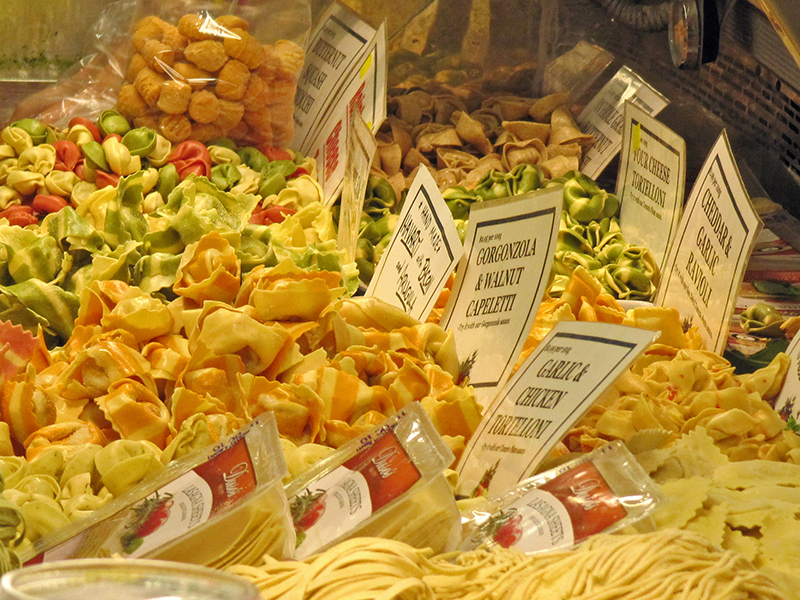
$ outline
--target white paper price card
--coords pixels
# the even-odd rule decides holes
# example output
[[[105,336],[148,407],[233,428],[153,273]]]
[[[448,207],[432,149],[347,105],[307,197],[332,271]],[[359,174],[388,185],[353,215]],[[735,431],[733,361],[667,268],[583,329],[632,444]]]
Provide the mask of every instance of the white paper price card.
[[[458,495],[470,497],[482,495],[496,497],[533,473],[537,467],[574,424],[585,414],[597,399],[648,346],[658,335],[652,331],[612,324],[593,322],[560,322],[525,361],[487,411],[458,463],[459,484]]]
[[[796,335],[786,350],[791,362],[779,395],[774,404],[775,409],[785,421],[788,421],[798,431],[797,427],[800,421],[800,335]]]
[[[593,135],[596,141],[583,153],[580,165],[580,171],[595,180],[621,149],[624,123],[623,110],[625,101],[630,101],[650,115],[655,116],[669,103],[668,99],[643,80],[640,76],[624,65],[615,75],[591,100],[580,114],[577,121],[582,132]]]
[[[304,151],[317,161],[319,179],[328,205],[334,202],[341,191],[345,174],[347,154],[347,141],[350,135],[348,128],[352,121],[349,117],[353,111],[359,112],[370,130],[380,125],[386,116],[386,45],[385,30],[382,25],[367,47],[367,52],[359,66],[353,70],[345,84],[337,94],[335,103],[319,117],[319,127],[312,135]]]
[[[656,304],[676,308],[682,315],[685,325],[696,327],[707,349],[720,353],[724,350],[731,316],[753,246],[762,227],[762,223],[752,205],[735,162],[726,132],[722,131],[701,169],[689,196],[673,243],[669,251],[656,298]]]
[[[452,216],[430,172],[423,166],[413,181],[405,200],[389,245],[381,258],[365,295],[376,297],[402,309],[411,316],[421,321],[426,319],[451,273],[463,254],[463,248]]]
[[[464,255],[459,263],[455,284],[440,324],[453,331],[461,363],[460,379],[472,385],[480,402],[486,404],[493,399],[510,375],[530,331],[549,278],[561,215],[562,187],[556,187],[515,198],[473,204],[465,238]]]
[[[617,195],[620,199],[620,226],[624,237],[629,243],[643,246],[649,249],[662,270],[668,249],[677,231],[685,193],[686,145],[684,140],[660,122],[631,102],[626,102],[624,108],[625,118],[619,176],[617,180]]]
[[[320,118],[337,99],[336,94],[351,77],[352,72],[362,64],[376,33],[375,29],[359,18],[357,14],[336,1],[321,18],[310,36],[303,68],[300,74],[295,99],[295,133],[292,147],[308,155],[311,137],[320,126]]]

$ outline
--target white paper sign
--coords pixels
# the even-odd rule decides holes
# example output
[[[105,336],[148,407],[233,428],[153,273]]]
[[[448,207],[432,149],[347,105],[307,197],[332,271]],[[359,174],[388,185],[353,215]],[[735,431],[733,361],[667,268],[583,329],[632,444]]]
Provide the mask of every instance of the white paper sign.
[[[366,189],[368,182],[371,162],[377,148],[376,142],[360,113],[354,109],[351,114],[348,130],[348,147],[345,177],[343,183],[341,204],[338,225],[338,246],[344,250],[351,261],[355,259],[355,253]]]
[[[687,201],[677,234],[668,255],[662,279],[656,295],[656,304],[677,308],[687,324],[696,326],[707,348],[720,354],[725,349],[731,316],[753,246],[762,227],[762,223],[752,205],[736,165],[725,130],[723,130],[700,171]]]
[[[781,416],[785,420],[793,419],[795,424],[800,423],[800,400],[797,399],[800,394],[800,335],[793,338],[786,351],[791,360],[789,368],[779,395],[774,405],[775,409]]]
[[[463,254],[463,248],[452,216],[430,172],[423,166],[413,181],[405,200],[389,245],[381,258],[365,295],[376,297],[402,309],[413,317],[421,321],[426,319],[451,273]]]
[[[595,180],[621,149],[624,122],[623,109],[625,101],[630,101],[651,116],[657,115],[669,102],[667,98],[657,91],[629,68],[623,66],[607,84],[600,90],[579,115],[577,122],[582,132],[594,135],[595,141],[583,154],[580,165],[581,172]]]
[[[295,134],[292,146],[308,155],[312,135],[320,128],[320,119],[338,97],[337,93],[350,79],[353,71],[361,66],[369,51],[369,46],[376,34],[376,30],[345,6],[336,1],[321,18],[310,36],[303,68],[300,75],[295,100]]]
[[[626,102],[624,108],[625,121],[619,174],[617,182],[617,195],[620,199],[620,225],[623,236],[629,243],[644,246],[653,254],[659,267],[663,269],[668,248],[676,235],[685,193],[686,145],[682,138],[632,103]]]
[[[458,493],[465,496],[484,495],[496,497],[531,475],[552,449],[587,411],[596,400],[647,347],[658,336],[654,331],[598,322],[566,322],[559,322],[523,364],[487,411],[461,457],[457,467],[460,483]]]
[[[345,174],[349,116],[353,110],[359,111],[368,126],[372,131],[381,124],[386,116],[386,47],[385,30],[382,25],[368,46],[368,51],[359,67],[352,71],[349,78],[336,96],[335,101],[324,114],[320,115],[319,128],[309,139],[306,150],[301,149],[308,155],[314,157],[318,165],[318,175],[327,203],[332,204],[340,194]]]
[[[440,324],[453,331],[462,367],[461,378],[467,378],[481,404],[489,404],[508,379],[530,331],[549,278],[560,221],[563,192],[561,186],[514,198],[477,203],[472,207],[465,239],[464,255],[459,264],[455,284]]]

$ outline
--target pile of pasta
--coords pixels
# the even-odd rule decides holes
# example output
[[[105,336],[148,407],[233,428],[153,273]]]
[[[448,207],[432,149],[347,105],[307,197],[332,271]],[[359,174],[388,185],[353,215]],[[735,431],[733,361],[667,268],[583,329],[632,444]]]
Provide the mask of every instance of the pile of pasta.
[[[726,456],[735,461],[762,459],[800,464],[800,436],[786,428],[786,424],[769,403],[779,392],[790,362],[787,355],[781,353],[766,367],[751,374],[737,375],[728,361],[713,352],[701,350],[682,349],[660,355],[653,353],[648,354],[609,389],[566,437],[565,442],[571,450],[584,452],[619,438],[636,447],[652,445],[656,447],[673,442],[681,435],[702,427]]]
[[[761,459],[733,462],[715,443],[714,437],[703,427],[697,427],[679,438],[674,444],[662,448],[644,449],[634,447],[638,461],[659,485],[664,500],[653,515],[658,528],[681,528],[703,536],[716,547],[737,553],[775,581],[787,598],[797,598],[800,581],[797,566],[800,560],[800,464]]]
[[[228,147],[214,146],[207,150],[196,141],[210,158],[206,174],[179,173],[174,164],[168,162],[159,170],[152,166],[121,178],[117,187],[76,184],[68,205],[23,229],[0,219],[0,317],[35,332],[41,325],[51,346],[63,343],[71,334],[82,291],[90,282],[117,279],[151,292],[174,298],[172,287],[185,248],[210,230],[232,238],[244,273],[258,265],[274,265],[286,257],[302,267],[340,270],[351,293],[358,287],[355,266],[347,261],[336,245],[336,231],[331,211],[323,205],[323,191],[314,178],[315,166],[312,159],[270,161],[254,148],[240,154]],[[277,223],[253,216],[280,203],[281,215]],[[300,174],[287,180],[284,172],[300,170]],[[277,162],[276,173],[268,169]]]
[[[259,589],[264,600],[328,600],[359,598],[365,600],[511,600],[527,598],[568,598],[585,600],[607,598],[649,600],[725,598],[731,600],[783,600],[784,596],[767,576],[755,570],[742,556],[730,551],[720,551],[703,537],[689,532],[671,529],[657,533],[619,536],[598,535],[575,550],[552,552],[529,556],[512,549],[497,549],[436,556],[397,542],[368,538],[354,538],[301,562],[279,562],[266,557],[263,566],[234,565],[227,570],[252,581]]]
[[[221,439],[265,411],[274,412],[281,436],[296,446],[313,443],[335,448],[366,431],[410,402],[419,400],[457,454],[476,428],[481,415],[471,388],[457,385],[458,365],[452,334],[433,324],[417,322],[401,311],[372,298],[347,298],[340,271],[302,270],[289,258],[272,267],[257,266],[242,277],[242,263],[233,244],[214,230],[187,247],[177,268],[172,289],[176,299],[168,302],[120,280],[93,281],[84,288],[74,329],[62,347],[51,351],[35,340],[19,374],[7,376],[3,386],[0,454],[25,456],[11,461],[21,467],[54,448],[66,459],[89,444],[105,448],[118,441],[155,449],[155,458],[138,458],[139,470],[129,465],[123,476],[125,486],[89,478],[94,493],[106,487],[112,492],[141,480],[153,465],[157,466]],[[58,505],[60,490],[54,485],[50,494]],[[67,484],[62,473],[56,483]]]
[[[116,108],[137,126],[155,129],[169,140],[176,143],[189,139],[205,142],[223,136],[250,144],[268,144],[283,148],[290,143],[294,132],[292,117],[297,80],[304,58],[304,50],[292,41],[281,40],[272,45],[262,44],[249,32],[250,22],[236,15],[223,15],[215,19],[207,13],[183,15],[176,24],[170,24],[155,16],[147,16],[136,25],[132,38],[135,51],[128,66],[125,85],[121,88]]]

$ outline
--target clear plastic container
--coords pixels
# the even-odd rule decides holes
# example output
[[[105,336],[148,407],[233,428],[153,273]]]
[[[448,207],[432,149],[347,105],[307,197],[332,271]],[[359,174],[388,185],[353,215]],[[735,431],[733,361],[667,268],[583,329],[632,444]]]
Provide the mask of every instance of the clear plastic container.
[[[0,600],[83,600],[90,598],[97,600],[259,600],[259,591],[253,584],[237,576],[195,565],[180,565],[168,561],[119,559],[79,559],[40,564],[15,570],[5,574],[0,580]]]

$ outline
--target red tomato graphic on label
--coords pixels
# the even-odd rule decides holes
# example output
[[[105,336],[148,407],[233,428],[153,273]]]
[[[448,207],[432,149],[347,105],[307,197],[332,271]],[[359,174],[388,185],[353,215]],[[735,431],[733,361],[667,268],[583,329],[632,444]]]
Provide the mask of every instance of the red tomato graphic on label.
[[[306,531],[316,523],[325,512],[325,493],[322,489],[315,492],[307,490],[302,494],[296,496],[292,503],[290,508],[296,532],[301,532]]]
[[[134,515],[132,521],[126,526],[126,530],[120,539],[123,549],[126,553],[131,554],[142,545],[143,539],[156,531],[167,522],[173,504],[172,495],[168,494],[161,496],[157,492],[154,496],[145,499],[142,504],[133,509]]]
[[[521,524],[522,516],[515,512],[509,515],[507,519],[499,525],[493,537],[495,542],[504,548],[509,548],[520,540],[522,536],[522,529]]]

